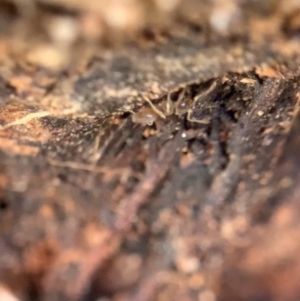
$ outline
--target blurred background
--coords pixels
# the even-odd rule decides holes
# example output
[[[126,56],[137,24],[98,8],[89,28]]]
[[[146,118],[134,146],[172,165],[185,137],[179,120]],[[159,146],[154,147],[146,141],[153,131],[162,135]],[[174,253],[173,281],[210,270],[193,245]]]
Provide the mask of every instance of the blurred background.
[[[9,47],[11,52],[18,56],[22,56],[27,62],[55,69],[64,68],[75,57],[82,57],[92,52],[95,47],[111,47],[119,46],[124,43],[137,42],[148,45],[152,40],[163,42],[167,35],[175,34],[184,36],[191,30],[210,43],[217,42],[223,39],[246,40],[263,40],[280,35],[298,38],[300,26],[300,0],[294,0],[193,0],[88,0],[84,1],[78,0],[0,0],[0,28],[1,36],[10,39]]]

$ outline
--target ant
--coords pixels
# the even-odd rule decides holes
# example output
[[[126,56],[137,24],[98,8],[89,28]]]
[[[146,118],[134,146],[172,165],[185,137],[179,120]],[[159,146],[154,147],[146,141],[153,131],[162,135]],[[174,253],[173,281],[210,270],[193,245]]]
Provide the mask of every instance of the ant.
[[[196,119],[191,116],[195,105],[198,101],[204,97],[212,92],[217,86],[217,82],[213,80],[213,83],[204,91],[194,97],[185,97],[187,89],[183,89],[178,96],[177,100],[173,101],[171,98],[171,93],[168,94],[165,104],[161,103],[155,106],[150,99],[145,99],[150,107],[145,107],[140,110],[136,113],[132,112],[132,121],[135,123],[147,125],[151,126],[160,118],[165,119],[169,116],[173,115],[181,116],[187,113],[187,120],[191,122],[202,123],[206,123],[202,120]]]

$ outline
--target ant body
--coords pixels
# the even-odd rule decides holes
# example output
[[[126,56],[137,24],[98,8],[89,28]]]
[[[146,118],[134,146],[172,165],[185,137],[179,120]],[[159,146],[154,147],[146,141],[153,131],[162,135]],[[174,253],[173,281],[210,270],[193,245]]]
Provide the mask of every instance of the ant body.
[[[200,120],[192,117],[193,108],[198,101],[204,97],[209,94],[215,89],[217,85],[216,81],[212,81],[214,82],[204,91],[194,97],[185,97],[187,90],[183,89],[180,93],[176,101],[172,101],[171,94],[168,94],[165,103],[161,103],[155,106],[150,99],[145,99],[148,103],[150,107],[145,107],[140,110],[132,115],[132,122],[151,126],[160,118],[165,119],[169,116],[173,115],[181,116],[187,113],[187,120],[191,122],[201,123],[205,123],[204,120]]]

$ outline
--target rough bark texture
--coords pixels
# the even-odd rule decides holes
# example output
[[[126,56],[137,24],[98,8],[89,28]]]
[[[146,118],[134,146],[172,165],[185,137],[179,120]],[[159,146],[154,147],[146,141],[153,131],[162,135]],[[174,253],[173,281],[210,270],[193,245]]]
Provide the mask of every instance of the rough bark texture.
[[[300,277],[300,170],[299,61],[300,6],[297,1],[234,1],[165,1],[169,7],[158,1],[111,1],[106,5],[99,1],[56,0],[0,1],[0,135],[0,300],[45,301],[130,301],[295,301],[300,299],[299,281]],[[217,83],[215,89],[193,106],[192,116],[203,123],[187,121],[186,115],[172,115],[149,126],[134,123],[130,115],[148,106],[145,98],[157,105],[164,103],[168,94],[175,100],[184,88],[192,97],[206,90],[212,81]]]

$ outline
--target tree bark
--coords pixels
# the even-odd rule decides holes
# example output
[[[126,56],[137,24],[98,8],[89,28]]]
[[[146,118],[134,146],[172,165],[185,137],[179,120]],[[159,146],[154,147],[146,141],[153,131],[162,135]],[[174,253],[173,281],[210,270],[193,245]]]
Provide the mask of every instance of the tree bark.
[[[105,22],[106,10],[93,17],[89,6],[77,6],[76,1],[60,1],[54,6],[47,1],[33,1],[30,16],[14,13],[23,8],[10,1],[1,2],[5,16],[16,16],[0,25],[12,33],[0,39],[0,167],[0,300],[14,296],[18,300],[58,301],[119,300],[150,301],[154,300],[291,301],[300,299],[299,278],[300,225],[299,220],[299,134],[299,51],[297,13],[283,9],[283,1],[268,1],[243,5],[239,1],[209,2],[186,1],[187,10],[179,9],[169,13],[170,22],[153,22],[163,15],[159,8],[152,8],[150,16],[138,27],[113,30],[92,37],[86,34],[83,20]],[[217,87],[191,107],[193,118],[204,122],[190,122],[185,114],[158,118],[152,126],[134,123],[130,116],[149,106],[146,98],[159,108],[164,105],[168,95],[175,101],[184,88],[187,97],[195,97],[206,89],[212,81]],[[44,40],[50,31],[42,28],[42,16],[47,20],[71,21],[83,32],[72,45]],[[219,7],[222,12],[233,18],[229,9],[234,9],[246,19],[236,19],[238,26],[219,28],[212,19]],[[193,18],[193,11],[199,15],[208,12],[198,24]],[[32,20],[41,27],[32,29]],[[31,33],[35,38],[24,40]]]

